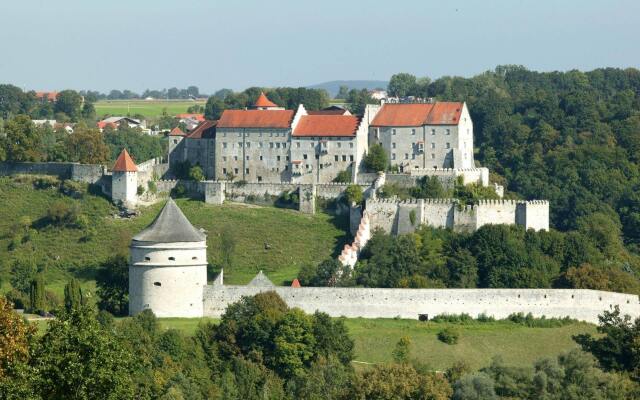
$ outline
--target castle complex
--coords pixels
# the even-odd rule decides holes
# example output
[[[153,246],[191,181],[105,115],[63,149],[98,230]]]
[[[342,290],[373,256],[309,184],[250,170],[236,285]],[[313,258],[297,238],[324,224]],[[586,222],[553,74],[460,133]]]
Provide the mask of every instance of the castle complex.
[[[336,317],[392,318],[396,317],[416,319],[438,315],[466,313],[474,317],[483,314],[502,319],[513,313],[531,313],[537,317],[566,317],[596,323],[603,310],[618,306],[623,313],[636,317],[640,316],[640,302],[638,296],[625,294],[583,289],[397,289],[363,288],[301,287],[294,285],[290,287],[275,286],[261,271],[247,286],[224,285],[222,270],[212,284],[207,284],[206,236],[202,231],[194,228],[171,198],[152,223],[132,239],[129,272],[129,313],[133,315],[150,308],[158,317],[220,317],[229,305],[241,299],[265,291],[276,291],[290,307],[298,307],[309,313],[320,311]]]

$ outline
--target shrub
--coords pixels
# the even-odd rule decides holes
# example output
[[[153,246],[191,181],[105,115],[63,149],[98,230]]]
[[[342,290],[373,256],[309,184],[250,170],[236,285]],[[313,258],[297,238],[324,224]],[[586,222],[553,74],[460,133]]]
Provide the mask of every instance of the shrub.
[[[78,218],[80,210],[78,205],[74,203],[69,204],[69,202],[60,200],[55,202],[51,205],[47,211],[47,219],[50,224],[58,226],[61,226],[69,224],[75,224]]]
[[[155,182],[156,181],[151,180],[147,182],[148,190],[150,193],[155,194],[157,193],[157,186]]]
[[[454,345],[457,344],[460,337],[460,334],[458,330],[450,327],[447,327],[438,332],[437,336],[439,340],[445,343],[450,345]]]
[[[363,199],[363,193],[361,185],[357,185],[353,184],[355,185],[350,185],[346,188],[345,193],[345,198],[349,205],[354,203],[357,204],[361,203]]]
[[[175,198],[185,197],[187,192],[185,187],[183,184],[179,183],[173,188],[171,192],[171,196]]]
[[[14,308],[19,309],[25,309],[28,304],[28,297],[22,292],[14,288],[5,294],[5,296],[10,303],[12,303]]]
[[[57,187],[60,183],[60,182],[58,178],[53,176],[39,176],[33,179],[33,184],[34,188],[42,190],[43,189],[47,189]]]
[[[372,172],[385,171],[388,164],[387,155],[381,144],[375,144],[370,147],[368,152],[364,159],[364,164],[367,169]]]
[[[205,177],[202,169],[199,165],[195,165],[189,169],[189,173],[188,176],[190,180],[197,181],[201,181],[205,180]]]
[[[138,185],[137,190],[137,194],[138,196],[142,196],[145,192],[145,189],[143,185]]]
[[[75,198],[81,198],[86,191],[86,188],[84,184],[70,180],[64,180],[60,185],[60,192],[66,195]]]
[[[351,181],[351,173],[346,170],[342,170],[344,171],[340,171],[336,177],[333,181],[333,182],[338,183],[350,183]]]
[[[467,323],[474,322],[474,320],[469,314],[464,313],[460,314],[442,314],[434,316],[431,321],[435,322],[442,323],[442,322],[463,324]]]
[[[530,313],[525,314],[523,312],[510,314],[507,318],[511,322],[529,327],[548,328],[557,327],[561,327],[567,325],[573,324],[577,321],[568,317],[560,318],[547,318],[543,316],[539,318],[535,317]]]

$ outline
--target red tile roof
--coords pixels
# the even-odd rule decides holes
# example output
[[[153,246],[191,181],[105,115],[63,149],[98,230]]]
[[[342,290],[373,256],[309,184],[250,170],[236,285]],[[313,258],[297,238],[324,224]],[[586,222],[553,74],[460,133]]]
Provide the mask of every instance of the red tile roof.
[[[178,127],[174,127],[169,134],[169,136],[183,136],[187,135]]]
[[[434,125],[457,125],[462,111],[463,103],[455,102],[437,102],[435,103],[397,104],[384,104],[370,125],[373,126],[411,126]]]
[[[265,92],[261,92],[260,96],[259,96],[254,105],[254,107],[258,108],[269,107],[278,107],[278,105],[269,100],[264,93]]]
[[[112,127],[113,129],[117,129],[117,124],[112,122],[101,121],[97,123],[97,126],[99,129],[103,129],[108,126]]]
[[[217,128],[289,128],[295,111],[289,110],[224,110],[217,124]]]
[[[293,136],[316,136],[333,137],[344,136],[351,137],[355,136],[359,122],[359,118],[355,116],[335,115],[306,115],[301,117],[293,133]]]
[[[193,139],[200,139],[204,138],[207,139],[215,137],[215,128],[218,121],[212,120],[206,120],[198,125],[186,138]]]
[[[112,171],[117,172],[135,172],[139,170],[136,165],[130,156],[126,149],[123,149],[116,161],[112,170]]]
[[[54,92],[43,92],[39,91],[41,92],[35,92],[35,94],[36,98],[41,99],[41,100],[46,98],[49,101],[55,101],[57,98],[58,92],[52,91]]]
[[[292,282],[291,287],[294,288],[300,288],[301,286],[300,282],[299,281],[296,277]]]
[[[307,111],[308,115],[345,115],[346,111],[347,110],[330,109],[329,110],[325,110]]]
[[[205,120],[204,114],[198,113],[183,113],[181,114],[177,114],[175,117],[178,119],[193,119],[201,122]]]

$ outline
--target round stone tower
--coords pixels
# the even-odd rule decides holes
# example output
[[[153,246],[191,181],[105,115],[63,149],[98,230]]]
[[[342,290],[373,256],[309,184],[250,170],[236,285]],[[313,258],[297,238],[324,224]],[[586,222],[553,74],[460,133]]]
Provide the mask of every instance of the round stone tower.
[[[201,317],[203,313],[203,295],[204,287],[207,283],[206,235],[193,227],[173,200],[169,199],[157,217],[151,224],[132,239],[129,272],[129,314],[134,315],[146,309],[151,309],[157,317]]]

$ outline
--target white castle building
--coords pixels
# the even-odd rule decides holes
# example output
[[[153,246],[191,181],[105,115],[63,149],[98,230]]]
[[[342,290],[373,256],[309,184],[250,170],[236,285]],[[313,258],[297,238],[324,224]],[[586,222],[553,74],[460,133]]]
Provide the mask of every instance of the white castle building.
[[[133,315],[150,308],[158,317],[221,317],[228,305],[240,300],[244,296],[251,296],[264,291],[274,291],[291,307],[297,307],[308,313],[320,311],[335,317],[394,318],[417,319],[422,316],[466,313],[476,318],[480,313],[502,319],[513,313],[530,313],[537,317],[568,317],[597,324],[599,314],[617,305],[623,313],[636,317],[640,316],[640,303],[637,295],[579,289],[412,289],[352,288],[276,286],[261,272],[247,285],[224,285],[222,271],[211,285],[207,284],[206,234],[194,228],[174,202],[170,198],[155,220],[132,240],[129,273],[129,313]]]

